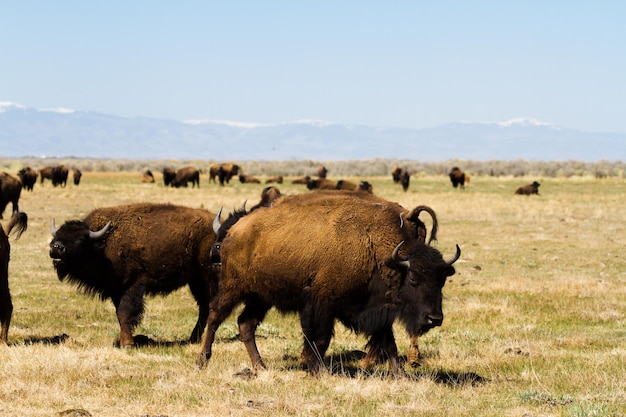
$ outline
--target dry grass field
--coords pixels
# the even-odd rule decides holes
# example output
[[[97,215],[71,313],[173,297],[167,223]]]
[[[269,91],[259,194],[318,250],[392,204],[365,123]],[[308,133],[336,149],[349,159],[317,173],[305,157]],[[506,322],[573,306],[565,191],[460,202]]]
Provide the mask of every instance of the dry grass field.
[[[244,370],[250,365],[244,346],[237,338],[236,314],[221,326],[208,368],[198,371],[194,364],[201,345],[184,344],[196,320],[196,305],[186,287],[164,298],[148,299],[145,318],[136,332],[158,342],[125,351],[113,346],[119,330],[112,304],[87,297],[57,278],[48,255],[52,217],[58,226],[67,220],[81,218],[96,207],[143,201],[173,203],[216,211],[222,205],[227,212],[247,201],[248,207],[258,202],[264,184],[241,184],[237,181],[223,188],[208,182],[208,175],[201,176],[201,189],[165,189],[158,174],[156,184],[143,184],[135,172],[86,172],[79,187],[55,188],[37,183],[33,192],[23,191],[19,207],[29,215],[29,228],[19,240],[11,240],[10,283],[14,307],[8,346],[0,346],[0,416],[285,416],[300,415],[323,416],[626,416],[626,180],[622,178],[527,178],[474,176],[466,190],[454,190],[446,176],[415,176],[406,194],[388,177],[370,177],[376,194],[410,208],[426,203],[436,211],[441,225],[436,248],[449,257],[458,242],[463,252],[456,266],[457,273],[444,286],[444,323],[420,339],[423,362],[417,369],[406,368],[411,378],[394,379],[384,364],[368,373],[359,368],[359,359],[367,341],[338,324],[326,359],[327,369],[318,377],[310,377],[297,369],[301,338],[297,316],[270,313],[258,330],[260,350],[269,369],[252,376]],[[538,179],[541,196],[514,196],[515,188]],[[409,340],[401,327],[395,328],[400,353],[406,355]],[[302,185],[292,185],[289,180],[279,187],[284,194],[310,192]]]

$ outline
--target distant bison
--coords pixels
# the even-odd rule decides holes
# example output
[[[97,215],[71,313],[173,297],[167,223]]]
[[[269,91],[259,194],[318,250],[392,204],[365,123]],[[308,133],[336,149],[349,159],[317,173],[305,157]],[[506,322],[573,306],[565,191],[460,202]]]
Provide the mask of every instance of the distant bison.
[[[28,191],[32,191],[35,183],[36,183],[38,174],[37,171],[32,168],[27,166],[19,170],[18,175],[19,178],[22,183],[22,187]]]
[[[167,167],[162,170],[163,179],[165,187],[169,186],[173,186],[173,182],[176,176],[176,172],[171,168]]]
[[[327,176],[328,171],[325,166],[322,165],[318,167],[316,173],[317,171],[317,176],[320,178],[326,178]]]
[[[449,173],[449,177],[454,188],[461,187],[459,188],[464,189],[466,183],[469,183],[469,176],[462,171],[456,166],[451,169]]]
[[[3,171],[0,175],[0,219],[3,219],[3,214],[9,202],[12,202],[12,212],[15,213],[19,211],[19,206],[18,204],[22,188],[22,182],[18,179]]]
[[[144,311],[144,296],[166,295],[187,284],[199,308],[198,318],[189,340],[194,343],[200,342],[209,312],[208,307],[211,296],[216,292],[216,282],[209,257],[211,248],[216,236],[212,229],[213,214],[208,211],[166,204],[140,203],[95,209],[82,220],[67,221],[57,230],[53,221],[51,226],[52,240],[50,244],[50,254],[59,279],[76,285],[87,294],[112,300],[120,326],[119,342],[122,347],[132,346],[134,342],[133,331],[141,321]]]
[[[78,186],[80,183],[80,181],[82,176],[82,172],[80,169],[76,168],[75,167],[73,174],[73,181],[74,185]]]
[[[307,175],[307,176],[296,178],[292,180],[292,184],[305,184],[305,185],[310,181],[311,177]]]
[[[202,367],[210,360],[216,329],[241,302],[245,306],[238,318],[240,336],[247,350],[254,369],[266,368],[255,342],[255,330],[272,306],[283,312],[299,312],[304,340],[301,362],[313,373],[318,372],[332,337],[335,320],[368,337],[368,352],[364,360],[365,365],[385,358],[396,375],[403,375],[392,328],[396,319],[403,324],[412,339],[443,323],[442,290],[447,277],[456,273],[452,264],[460,257],[460,248],[450,260],[444,260],[439,251],[423,242],[423,224],[419,219],[420,211],[432,211],[421,206],[411,210],[369,194],[343,191],[320,191],[315,193],[279,197],[270,208],[260,208],[241,218],[228,230],[221,247],[221,274],[217,296],[212,299],[206,335],[196,364]]]
[[[261,181],[259,179],[249,175],[239,175],[239,179],[241,183],[261,183]]]
[[[337,188],[337,182],[329,180],[325,178],[309,179],[306,184],[306,185],[309,190],[333,190]]]
[[[215,163],[210,166],[209,173],[209,183],[213,182],[214,184],[216,181],[216,177],[222,187],[225,183],[229,183],[233,176],[239,175],[241,168],[237,164],[231,163]]]
[[[13,306],[9,289],[8,278],[8,265],[10,258],[10,246],[8,237],[14,229],[17,234],[16,239],[18,239],[27,228],[27,215],[22,212],[15,212],[9,222],[4,228],[0,227],[0,343],[6,344],[8,337],[8,332],[12,315]]]
[[[273,176],[275,177],[270,177],[266,179],[265,183],[267,184],[274,183],[282,184],[283,182],[283,176]]]
[[[147,169],[142,175],[142,180],[141,178],[142,183],[154,183],[155,181],[155,179],[153,173],[152,174],[151,170]]]
[[[391,172],[392,178],[394,183],[399,183],[400,181],[400,175],[402,171],[402,170],[400,167],[396,166],[394,166]]]
[[[399,176],[399,181],[402,187],[405,192],[408,190],[409,186],[410,179],[410,175],[407,169],[402,169]]]
[[[522,195],[530,195],[535,194],[539,195],[538,190],[538,189],[540,185],[541,184],[536,181],[532,183],[524,186],[519,187],[515,192],[515,194]]]
[[[189,167],[184,167],[177,170],[173,180],[172,179],[171,185],[177,188],[182,187],[187,187],[189,182],[193,183],[192,184],[192,188],[197,186],[199,188],[200,181],[199,177],[200,173],[197,168],[188,166]]]
[[[357,184],[349,181],[343,180],[339,180],[336,184],[336,189],[341,190],[360,191],[364,191],[372,194],[373,190],[372,185],[366,181],[361,181]]]
[[[57,165],[59,166],[54,167],[52,171],[52,183],[54,187],[58,186],[65,187],[67,183],[68,173],[69,175],[69,170],[66,166],[62,165]]]

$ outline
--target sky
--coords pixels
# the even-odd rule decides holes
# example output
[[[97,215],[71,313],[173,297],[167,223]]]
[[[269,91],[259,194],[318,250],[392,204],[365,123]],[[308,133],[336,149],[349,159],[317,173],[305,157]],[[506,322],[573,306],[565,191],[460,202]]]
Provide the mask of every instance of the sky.
[[[136,1],[0,0],[0,99],[33,108],[60,108],[99,112],[126,117],[145,117],[181,120],[223,120],[262,124],[306,120],[388,127],[429,128],[452,122],[504,121],[522,117],[589,132],[626,132],[626,1],[439,1],[401,0],[385,2],[364,0],[268,1]]]

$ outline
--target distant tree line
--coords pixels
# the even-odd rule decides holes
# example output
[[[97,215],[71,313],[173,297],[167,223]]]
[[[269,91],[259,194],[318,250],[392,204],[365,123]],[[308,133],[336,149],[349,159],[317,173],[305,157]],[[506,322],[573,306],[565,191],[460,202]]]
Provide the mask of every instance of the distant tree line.
[[[626,178],[626,163],[619,161],[609,161],[585,162],[572,160],[562,161],[496,160],[481,161],[453,159],[444,161],[430,162],[407,159],[379,158],[381,159],[331,161],[297,160],[273,161],[244,161],[232,160],[241,166],[245,174],[272,176],[294,176],[315,175],[316,169],[323,164],[332,176],[379,176],[390,175],[392,169],[396,166],[408,169],[411,174],[436,175],[447,175],[452,167],[457,166],[472,176],[559,177],[590,176],[598,178],[606,178],[613,177]],[[0,171],[15,172],[27,165],[36,169],[49,165],[63,164],[71,169],[79,169],[84,172],[109,172],[116,171],[143,172],[148,169],[155,173],[162,172],[163,168],[175,168],[187,165],[195,166],[203,173],[208,173],[211,164],[223,161],[205,160],[172,160],[120,159],[66,158],[45,158],[26,157],[22,158],[0,158]]]

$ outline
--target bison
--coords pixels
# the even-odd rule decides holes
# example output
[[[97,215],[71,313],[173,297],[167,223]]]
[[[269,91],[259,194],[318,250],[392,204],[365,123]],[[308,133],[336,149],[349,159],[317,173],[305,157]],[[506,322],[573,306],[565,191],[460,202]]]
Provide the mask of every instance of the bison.
[[[456,166],[451,169],[449,173],[449,177],[451,181],[453,187],[456,188],[460,186],[461,190],[465,188],[465,183],[469,183],[469,176],[462,171]]]
[[[8,265],[10,257],[10,246],[8,236],[13,232],[17,233],[16,238],[17,240],[27,228],[27,215],[23,212],[15,212],[9,222],[4,228],[0,227],[0,343],[6,344],[8,337],[8,331],[12,315],[13,307],[10,294],[8,280]]]
[[[192,188],[197,186],[199,188],[200,181],[199,178],[200,173],[198,169],[190,166],[184,167],[177,170],[174,178],[171,183],[171,185],[177,188],[182,187],[187,187],[189,182],[193,183],[192,184]]]
[[[52,240],[50,244],[50,256],[59,279],[76,285],[87,294],[112,300],[120,326],[119,342],[121,347],[134,346],[133,330],[141,321],[144,311],[144,296],[166,295],[187,284],[199,308],[198,319],[189,339],[193,343],[200,342],[209,312],[209,300],[216,291],[216,279],[209,259],[211,246],[216,238],[211,226],[215,215],[205,210],[165,204],[138,203],[95,209],[82,220],[66,221],[57,231],[53,221],[51,226]]]
[[[420,212],[432,210],[423,206],[408,211],[399,205],[368,194],[343,191],[320,191],[316,193],[284,196],[274,201],[271,207],[260,208],[240,218],[228,231],[221,245],[221,275],[217,294],[212,300],[203,347],[196,362],[202,368],[210,359],[216,330],[238,304],[244,303],[244,308],[238,318],[239,330],[255,370],[266,367],[256,347],[255,330],[269,309],[274,306],[282,313],[299,312],[304,339],[301,361],[313,375],[318,372],[332,336],[335,320],[368,337],[368,352],[364,359],[365,366],[386,358],[394,374],[403,375],[391,326],[397,320],[401,321],[412,339],[443,323],[442,290],[447,277],[455,273],[453,264],[460,256],[460,248],[450,260],[444,260],[440,252],[423,241],[423,224],[419,219]]]
[[[154,183],[155,181],[153,173],[152,174],[151,170],[147,169],[142,175],[142,180],[141,178],[142,183]]]
[[[58,186],[65,187],[67,183],[68,173],[69,175],[69,170],[66,166],[62,165],[57,165],[59,166],[54,167],[52,171],[52,183],[54,187]]]
[[[515,194],[522,195],[530,195],[534,194],[539,195],[538,190],[538,189],[540,185],[541,184],[536,181],[532,183],[524,186],[519,187],[515,192]]]
[[[261,183],[261,182],[258,178],[248,175],[239,175],[238,177],[241,183]]]
[[[307,175],[307,176],[296,178],[292,180],[292,184],[302,184],[306,185],[311,179],[311,177]]]
[[[402,169],[399,176],[399,181],[402,187],[405,192],[408,190],[409,186],[410,179],[410,175],[407,169]]]
[[[40,183],[43,187],[44,181],[45,179],[49,179],[51,182],[53,178],[53,172],[55,168],[55,166],[47,166],[45,167],[40,169],[39,172],[40,179]]]
[[[12,212],[15,213],[19,211],[19,207],[18,204],[22,188],[22,182],[18,179],[3,171],[0,175],[0,219],[3,219],[3,214],[9,202],[12,202]]]
[[[274,183],[282,184],[283,182],[283,176],[274,176],[266,179],[265,183],[267,184]]]
[[[82,172],[80,169],[76,168],[75,167],[73,174],[73,181],[74,185],[78,186],[80,183],[80,181],[82,176]]]
[[[37,171],[32,168],[27,166],[19,170],[18,175],[19,178],[22,183],[22,187],[28,191],[32,191],[35,183],[36,183],[38,174]]]
[[[337,183],[333,181],[329,180],[325,178],[309,179],[306,184],[306,185],[309,190],[333,190],[337,189]]]
[[[173,182],[176,176],[176,172],[171,168],[167,167],[162,170],[163,179],[165,187],[169,186],[173,186]]]
[[[341,190],[360,191],[364,191],[372,194],[373,190],[372,185],[366,181],[361,181],[357,184],[349,181],[343,180],[339,180],[336,184],[336,189]]]
[[[318,167],[316,173],[317,171],[317,176],[320,178],[326,178],[327,176],[328,171],[325,166],[322,165]]]
[[[229,183],[230,179],[234,176],[239,175],[241,169],[238,165],[231,163],[217,163],[211,165],[209,169],[209,183],[211,182],[215,183],[217,178],[222,187],[225,183]]]
[[[399,183],[400,181],[400,175],[402,171],[402,170],[400,167],[396,166],[395,165],[391,172],[393,181],[395,183]]]

